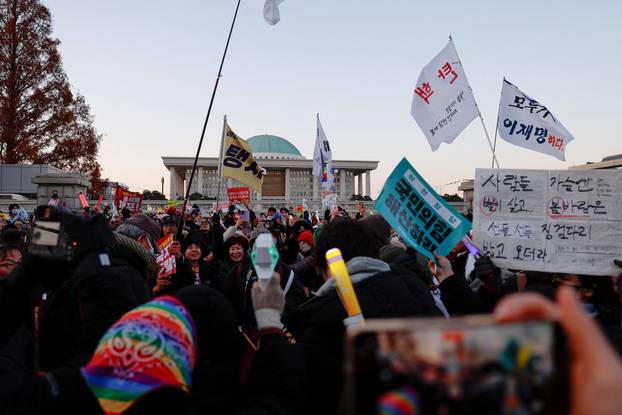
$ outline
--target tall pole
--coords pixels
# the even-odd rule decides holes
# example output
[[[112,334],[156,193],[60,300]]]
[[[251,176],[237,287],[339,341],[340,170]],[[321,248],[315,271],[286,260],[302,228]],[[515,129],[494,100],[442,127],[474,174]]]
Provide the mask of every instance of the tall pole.
[[[493,155],[492,164],[491,168],[494,168],[495,159],[496,147],[498,129],[500,113],[501,102],[501,98],[500,97],[499,103],[497,119],[495,126],[495,132],[493,148]],[[503,79],[502,85],[502,89],[501,93],[502,95],[503,88],[505,81],[505,76]],[[497,168],[499,168],[498,163],[497,164]]]
[[[208,123],[219,82],[222,75],[222,70],[228,49],[238,12],[241,0],[238,0],[226,43],[222,57],[218,73],[213,90],[210,101],[198,146],[190,176],[188,180],[188,183],[181,214],[178,220],[178,231],[177,235],[179,240],[182,232],[182,226],[183,216],[186,210],[191,187],[195,172],[206,129]]]
[[[493,168],[494,166],[495,161],[497,165],[497,168],[499,168],[499,164],[494,151],[492,143],[484,122],[483,118],[476,101],[474,99],[478,114],[478,115],[482,124],[489,146],[492,152],[493,160]],[[457,52],[457,49],[453,48],[456,50],[456,55],[458,55],[458,60],[464,72],[464,66],[461,61]],[[449,40],[453,43],[453,40],[451,36],[449,36]],[[473,91],[469,84],[469,90],[470,88],[472,93]]]
[[[225,132],[227,119],[225,114],[223,121],[223,125],[219,155],[218,163],[218,182],[217,189],[216,204],[215,211],[218,211],[218,206],[220,202],[220,193],[222,178],[222,172],[223,168],[222,164],[223,156],[223,152]]]

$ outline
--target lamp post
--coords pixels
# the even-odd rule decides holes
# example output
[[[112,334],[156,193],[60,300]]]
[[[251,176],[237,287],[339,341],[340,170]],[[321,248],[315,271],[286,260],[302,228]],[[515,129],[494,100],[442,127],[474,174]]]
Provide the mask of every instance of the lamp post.
[[[164,177],[162,177],[161,180],[161,194],[164,194]]]

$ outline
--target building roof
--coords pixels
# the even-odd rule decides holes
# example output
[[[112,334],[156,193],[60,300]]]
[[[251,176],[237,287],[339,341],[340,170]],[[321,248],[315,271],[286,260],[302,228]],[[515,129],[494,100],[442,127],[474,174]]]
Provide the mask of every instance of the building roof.
[[[273,135],[258,135],[249,138],[247,141],[253,150],[253,154],[259,158],[303,158],[303,157],[299,150],[290,142],[284,138]]]

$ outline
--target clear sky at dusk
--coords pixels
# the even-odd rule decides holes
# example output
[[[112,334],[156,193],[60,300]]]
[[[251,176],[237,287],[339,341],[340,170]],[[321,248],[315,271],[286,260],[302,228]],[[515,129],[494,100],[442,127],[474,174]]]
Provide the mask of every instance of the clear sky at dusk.
[[[404,155],[434,187],[473,176],[475,167],[490,167],[491,156],[480,121],[476,120],[450,145],[444,144],[434,153],[409,112],[413,89],[421,68],[445,46],[451,33],[489,132],[493,137],[503,76],[532,97],[548,107],[575,137],[566,150],[566,162],[498,141],[498,157],[501,167],[560,169],[622,152],[621,86],[622,1],[503,1],[325,0],[285,0],[281,5],[281,22],[271,27],[262,19],[263,0],[243,0],[201,155],[217,156],[224,113],[240,137],[271,133],[289,139],[308,159],[312,157],[315,138],[315,113],[319,113],[335,159],[380,160],[379,170],[372,172],[372,196],[376,196],[389,173]],[[162,176],[168,193],[168,175],[160,156],[194,156],[236,0],[170,1],[153,0],[105,1],[47,0],[64,63],[71,85],[85,96],[95,117],[95,127],[104,135],[100,155],[104,177],[129,184],[133,190],[159,189]],[[454,185],[443,187],[444,192],[456,191]]]

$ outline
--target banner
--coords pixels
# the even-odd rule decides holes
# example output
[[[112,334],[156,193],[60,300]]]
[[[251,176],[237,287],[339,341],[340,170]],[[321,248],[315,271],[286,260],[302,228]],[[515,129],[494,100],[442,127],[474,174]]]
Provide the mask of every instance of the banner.
[[[124,189],[118,186],[116,189],[114,204],[121,210],[126,208],[135,213],[140,211],[140,207],[142,202],[143,195],[138,192],[132,192]]]
[[[169,235],[169,236],[161,238],[158,243],[161,253],[156,259],[160,269],[158,276],[166,276],[171,275],[176,273],[176,260],[174,255],[169,252],[169,248],[174,239],[173,235]]]
[[[332,208],[337,206],[337,194],[335,193],[326,193],[322,195],[322,208],[325,209],[332,209]]]
[[[479,112],[473,95],[452,40],[450,40],[446,47],[423,68],[418,78],[411,107],[411,114],[425,135],[433,151],[437,150],[442,142],[450,143],[478,116]]]
[[[545,106],[525,94],[504,78],[499,108],[499,113],[497,129],[501,138],[510,143],[521,147],[553,156],[565,162],[565,147],[574,138]]]
[[[376,209],[401,237],[405,241],[411,246],[432,259],[434,250],[441,256],[446,256],[471,228],[471,223],[452,207],[429,186],[408,161],[403,158],[386,181],[382,191],[375,204]]]
[[[595,275],[613,275],[620,272],[613,264],[613,259],[622,258],[622,171],[604,170],[503,170],[476,169],[475,190],[473,205],[474,219],[474,241],[483,253],[491,257],[497,266],[510,269]]]
[[[328,190],[334,187],[334,178],[332,164],[332,152],[327,138],[323,130],[318,114],[317,118],[316,139],[314,151],[313,168],[312,172],[313,176],[320,178],[321,189]]]
[[[234,133],[225,121],[224,150],[222,164],[223,177],[227,177],[232,178],[251,187],[260,193],[265,171],[256,162],[253,157],[251,148],[246,141],[241,138]]]
[[[239,204],[250,205],[250,191],[249,187],[237,187],[235,188],[228,188],[227,191],[229,203],[234,204]]]

